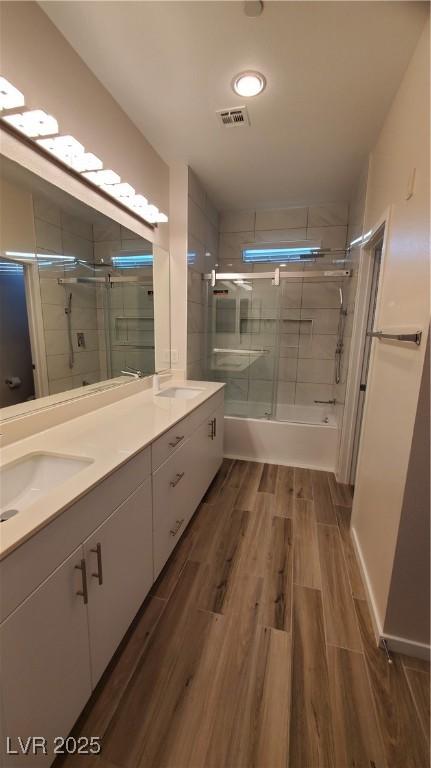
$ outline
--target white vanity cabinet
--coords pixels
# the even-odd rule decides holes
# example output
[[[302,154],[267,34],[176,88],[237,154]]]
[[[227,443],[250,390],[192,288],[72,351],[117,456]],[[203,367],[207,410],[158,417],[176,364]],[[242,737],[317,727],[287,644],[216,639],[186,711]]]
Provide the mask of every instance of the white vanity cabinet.
[[[223,420],[224,410],[222,398],[211,398],[202,414],[203,419],[187,440],[180,442],[178,447],[166,461],[153,472],[153,529],[154,551],[154,579],[156,579],[176,545],[221,464],[223,453]],[[179,438],[188,428],[181,421],[176,432]]]
[[[10,737],[12,746],[16,749],[18,736],[24,741],[31,736],[44,736],[52,746],[54,736],[67,735],[91,692],[90,655],[88,635],[87,607],[78,591],[82,591],[83,550],[82,545],[1,625],[0,642],[2,661],[2,694],[3,704],[2,745],[5,750],[6,736]],[[31,754],[27,757],[2,754],[4,766],[18,766],[49,765],[53,755],[35,757]]]
[[[92,535],[84,544],[84,555],[87,566],[88,612],[92,683],[94,688],[106,667],[149,590],[153,581],[152,520],[151,479],[149,477],[146,482],[113,513]]]
[[[178,541],[221,464],[223,437],[223,392],[219,391],[123,464],[0,562],[0,577],[6,599],[2,600],[0,638],[3,667],[1,688],[3,763],[7,768],[50,765],[54,755],[5,755],[5,737],[9,736],[15,749],[18,737],[44,736],[52,746],[54,736],[66,738],[155,580]]]

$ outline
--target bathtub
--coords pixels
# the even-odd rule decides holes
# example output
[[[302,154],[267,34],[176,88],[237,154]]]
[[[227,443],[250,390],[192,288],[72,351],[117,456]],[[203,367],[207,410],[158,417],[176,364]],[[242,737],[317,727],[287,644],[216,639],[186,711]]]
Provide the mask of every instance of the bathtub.
[[[265,404],[246,401],[227,401],[225,405],[224,434],[224,455],[229,458],[233,458],[292,466],[306,467],[326,471],[334,471],[336,467],[340,433],[337,415],[333,406],[310,406],[278,404],[275,417],[265,417]]]

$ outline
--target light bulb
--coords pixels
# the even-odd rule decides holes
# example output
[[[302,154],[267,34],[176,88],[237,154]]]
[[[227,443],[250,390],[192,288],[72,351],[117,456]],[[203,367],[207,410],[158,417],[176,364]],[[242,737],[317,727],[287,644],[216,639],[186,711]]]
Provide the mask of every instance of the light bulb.
[[[19,90],[3,77],[0,77],[0,109],[15,109],[24,106],[25,102],[24,96]]]
[[[58,124],[56,120],[53,116],[49,115],[42,110],[32,110],[27,112],[5,116],[3,120],[30,138],[34,138],[38,136],[44,136],[58,133]]]
[[[113,171],[109,169],[100,170],[87,172],[83,173],[83,176],[93,183],[97,185],[97,186],[118,184],[122,181],[119,175]]]
[[[243,97],[251,97],[257,95],[263,91],[266,85],[266,80],[264,76],[257,72],[243,72],[236,76],[232,82],[232,88],[237,94]]]

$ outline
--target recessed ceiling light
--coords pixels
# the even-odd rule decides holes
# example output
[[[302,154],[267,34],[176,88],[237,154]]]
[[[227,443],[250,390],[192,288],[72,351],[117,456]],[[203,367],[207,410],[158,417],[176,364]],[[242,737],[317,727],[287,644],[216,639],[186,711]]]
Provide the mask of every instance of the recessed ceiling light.
[[[257,95],[263,91],[266,85],[266,80],[264,76],[257,72],[247,71],[239,74],[232,80],[232,88],[237,94],[243,97],[251,97]]]

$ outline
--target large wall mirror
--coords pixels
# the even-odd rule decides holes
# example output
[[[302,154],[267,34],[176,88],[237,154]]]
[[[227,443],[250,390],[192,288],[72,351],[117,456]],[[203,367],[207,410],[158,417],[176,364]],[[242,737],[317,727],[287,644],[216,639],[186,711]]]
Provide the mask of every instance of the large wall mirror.
[[[65,392],[74,396],[85,391],[128,382],[128,372],[137,371],[146,376],[170,367],[169,276],[169,256],[167,252],[6,158],[2,158],[0,169],[1,200],[0,257],[0,349],[1,356],[0,406],[3,418],[31,409],[31,403],[38,398]]]

